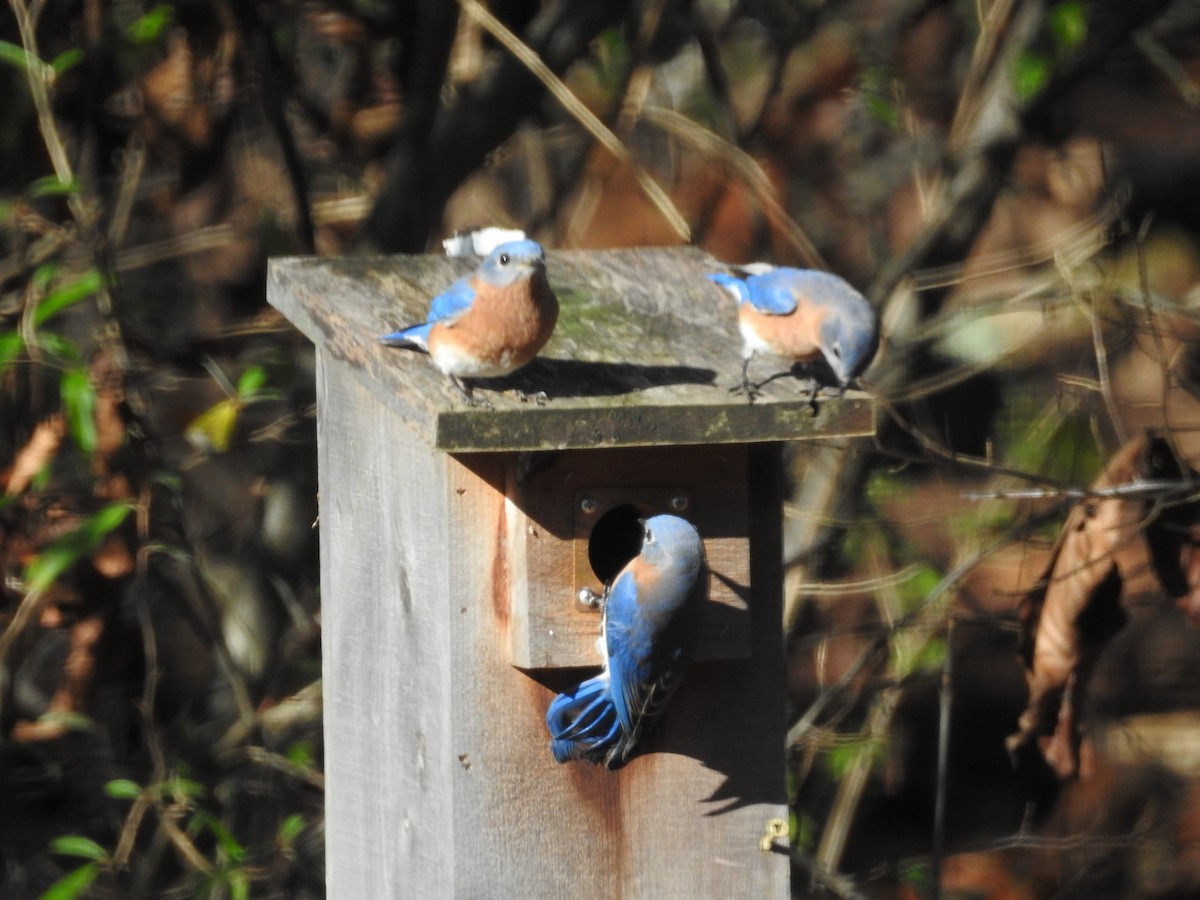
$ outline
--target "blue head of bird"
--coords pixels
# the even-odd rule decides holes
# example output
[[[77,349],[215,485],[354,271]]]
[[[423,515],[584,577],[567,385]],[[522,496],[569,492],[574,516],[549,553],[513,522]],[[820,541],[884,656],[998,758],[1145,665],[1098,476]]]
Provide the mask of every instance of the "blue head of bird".
[[[698,570],[703,563],[703,544],[700,536],[694,525],[679,517],[665,514],[651,517],[645,520],[641,556],[646,563],[656,567],[686,570]]]
[[[529,277],[545,267],[545,254],[540,244],[531,240],[521,240],[502,243],[495,247],[480,266],[477,273],[478,277],[489,284],[498,287],[505,287],[523,278]]]
[[[875,355],[879,342],[879,334],[877,320],[866,300],[833,309],[821,323],[821,348],[823,356],[843,389],[867,368]]]

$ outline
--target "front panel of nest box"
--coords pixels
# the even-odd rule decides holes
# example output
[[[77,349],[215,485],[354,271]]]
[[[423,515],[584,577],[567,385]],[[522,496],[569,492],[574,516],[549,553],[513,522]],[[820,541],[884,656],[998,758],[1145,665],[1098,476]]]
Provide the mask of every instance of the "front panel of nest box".
[[[737,659],[750,655],[750,565],[747,451],[745,444],[565,451],[514,455],[506,483],[510,591],[510,656],[515,667],[536,669],[599,666],[596,644],[602,619],[596,600],[629,560],[639,553],[642,535],[641,520],[657,514],[679,515],[695,525],[703,539],[709,571],[708,606],[697,659]]]

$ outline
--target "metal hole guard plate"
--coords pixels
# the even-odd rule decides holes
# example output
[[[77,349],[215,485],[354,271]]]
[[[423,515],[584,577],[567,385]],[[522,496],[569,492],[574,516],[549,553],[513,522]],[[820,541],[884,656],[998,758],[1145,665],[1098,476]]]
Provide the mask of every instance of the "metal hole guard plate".
[[[573,579],[571,597],[563,599],[572,605],[574,615],[598,616],[599,606],[580,601],[586,590],[602,596],[605,585],[593,570],[589,550],[594,529],[606,514],[622,506],[634,506],[641,519],[660,514],[678,515],[691,521],[701,533],[710,570],[705,632],[696,658],[743,658],[749,654],[749,544],[745,536],[744,509],[734,511],[724,502],[707,499],[703,485],[674,484],[579,488],[572,496],[573,544]]]
[[[589,589],[594,595],[602,595],[605,586],[593,569],[589,551],[594,528],[609,512],[623,506],[634,506],[640,519],[660,514],[674,514],[690,520],[691,505],[689,492],[680,486],[669,487],[611,488],[585,488],[577,490],[574,497],[573,596],[576,608],[582,611],[599,612],[599,606],[590,606],[579,599]]]

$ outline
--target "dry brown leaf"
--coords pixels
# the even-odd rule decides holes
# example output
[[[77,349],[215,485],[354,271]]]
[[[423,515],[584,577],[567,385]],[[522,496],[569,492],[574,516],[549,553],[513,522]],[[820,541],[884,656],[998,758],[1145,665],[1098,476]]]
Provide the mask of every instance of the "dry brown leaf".
[[[1060,778],[1075,773],[1078,763],[1075,719],[1072,709],[1058,709],[1071,676],[1079,671],[1087,653],[1082,640],[1091,625],[1099,625],[1101,640],[1112,635],[1114,622],[1124,619],[1119,604],[1123,593],[1152,589],[1154,584],[1149,563],[1149,552],[1142,534],[1143,512],[1140,501],[1111,497],[1079,503],[1068,515],[1047,573],[1025,600],[1022,611],[1023,638],[1028,649],[1029,702],[1019,721],[1019,731],[1009,739],[1010,750],[1034,739]],[[1101,489],[1133,481],[1150,445],[1147,438],[1140,437],[1127,443],[1113,458],[1093,487]]]
[[[1020,847],[984,852],[966,852],[949,856],[943,862],[941,888],[943,896],[981,898],[988,900],[1022,900],[1033,895],[1028,872],[1027,854]],[[919,898],[927,894],[906,885],[901,894],[902,898]]]
[[[100,643],[105,633],[106,621],[104,614],[97,613],[80,620],[70,628],[70,649],[63,667],[63,677],[47,708],[48,717],[35,721],[23,721],[15,724],[12,735],[18,741],[45,741],[58,739],[66,734],[72,726],[61,715],[87,712],[96,674]]]
[[[33,479],[55,456],[65,435],[65,425],[62,415],[55,414],[40,422],[35,428],[30,438],[17,454],[6,481],[5,493],[8,497],[22,493]]]

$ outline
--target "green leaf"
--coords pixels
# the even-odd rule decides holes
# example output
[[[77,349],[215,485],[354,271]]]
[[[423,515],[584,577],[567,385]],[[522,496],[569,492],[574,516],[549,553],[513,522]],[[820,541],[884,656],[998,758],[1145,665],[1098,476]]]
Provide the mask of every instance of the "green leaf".
[[[920,896],[928,896],[932,884],[931,871],[926,863],[913,863],[904,867],[900,874],[902,882],[912,886],[917,890]]]
[[[28,591],[43,591],[74,564],[90,555],[110,532],[120,525],[133,507],[130,503],[114,503],[104,508],[84,521],[81,525],[51,542],[25,567],[23,578]]]
[[[1022,102],[1028,101],[1043,89],[1049,80],[1051,69],[1049,60],[1043,55],[1034,51],[1025,51],[1016,61],[1014,76],[1014,89],[1018,100]]]
[[[247,874],[243,868],[236,868],[228,873],[228,884],[231,900],[249,900],[250,894],[250,882]]]
[[[898,587],[898,594],[904,613],[910,612],[920,604],[925,602],[942,581],[942,573],[929,563],[915,563],[915,570],[911,577],[905,579]]]
[[[164,472],[153,473],[151,477],[152,483],[159,485],[170,491],[181,494],[183,485],[182,478],[178,475],[174,473]]]
[[[266,371],[260,366],[250,366],[241,375],[237,383],[237,392],[239,397],[244,400],[254,396],[266,381]]]
[[[106,783],[104,789],[109,796],[115,799],[134,800],[141,796],[142,790],[141,786],[129,779],[113,779]]]
[[[893,131],[898,129],[900,118],[899,112],[896,105],[881,95],[867,95],[865,99],[865,107],[872,117],[881,124]]]
[[[18,331],[14,330],[8,332],[0,333],[0,374],[6,369],[24,348],[24,340]]]
[[[0,41],[0,61],[24,71],[44,66],[41,60],[29,53],[21,46],[5,41]]]
[[[892,88],[893,74],[888,68],[881,66],[870,66],[863,70],[861,78],[861,88],[865,108],[874,118],[889,129],[894,130],[898,127],[900,119],[899,111],[893,101]]]
[[[300,814],[292,814],[286,818],[280,825],[278,831],[277,837],[279,844],[285,847],[289,847],[304,829],[307,823],[305,817]]]
[[[81,363],[81,356],[76,346],[69,340],[55,333],[46,331],[38,331],[38,344],[47,352],[60,360],[76,364]]]
[[[792,846],[809,852],[815,849],[820,833],[820,825],[812,815],[806,812],[797,814],[794,809],[789,816],[789,835]]]
[[[37,308],[34,319],[36,325],[40,325],[53,316],[67,308],[99,292],[104,286],[103,276],[97,269],[90,269],[79,278],[65,285],[59,287],[42,299]]]
[[[918,671],[941,670],[945,663],[947,648],[946,641],[942,638],[934,636],[929,638],[915,655],[912,661],[912,671]]]
[[[211,448],[215,452],[222,453],[228,450],[241,406],[239,401],[232,399],[224,399],[199,415],[185,428],[185,436],[194,446]]]
[[[74,870],[56,882],[39,896],[38,900],[73,900],[84,895],[99,873],[99,866],[94,862],[90,862]]]
[[[313,751],[312,742],[305,740],[301,740],[295,742],[288,747],[285,754],[287,759],[299,767],[306,769],[311,769],[315,763],[315,757]]]
[[[1014,421],[1025,423],[1025,427],[1011,436],[1011,450],[1007,454],[1014,467],[1064,481],[1089,484],[1103,471],[1106,457],[1098,441],[1097,426],[1089,409],[1077,403],[1062,403],[1034,398],[1034,403],[1040,403],[1040,409]]]
[[[83,61],[85,58],[85,54],[83,50],[78,48],[72,48],[60,54],[53,59],[50,64],[56,75],[60,76]]]
[[[58,725],[74,731],[88,732],[95,731],[96,727],[95,721],[87,715],[76,712],[57,711],[45,713],[38,717],[39,724]]]
[[[245,859],[246,850],[220,820],[206,811],[200,811],[195,815],[194,822],[197,826],[206,827],[212,834],[221,848],[231,861],[239,862]]]
[[[60,269],[59,263],[54,262],[49,262],[36,267],[31,278],[31,282],[33,289],[40,293],[46,290],[54,279]],[[56,178],[54,178],[55,183],[58,183]],[[29,190],[33,190],[32,184]],[[39,181],[44,181],[47,179],[42,179]],[[39,182],[34,182],[35,186]]]
[[[839,780],[847,775],[852,767],[862,761],[873,763],[882,758],[885,747],[883,742],[875,739],[866,738],[851,741],[832,747],[825,753],[824,760],[826,766],[834,778]]]
[[[32,198],[37,198],[51,196],[64,196],[79,193],[80,185],[76,179],[68,182],[61,181],[57,175],[49,175],[38,179],[31,183],[25,192]]]
[[[1060,55],[1074,49],[1082,43],[1086,37],[1088,28],[1085,3],[1080,0],[1066,0],[1049,11],[1048,22],[1055,39],[1056,46]]]
[[[95,861],[103,861],[108,859],[108,853],[105,849],[92,839],[78,835],[67,835],[54,839],[50,844],[50,851],[57,854],[83,858]]]
[[[161,785],[162,793],[168,793],[177,799],[196,799],[205,796],[206,790],[202,784],[177,774]]]
[[[174,8],[165,4],[159,4],[130,24],[126,30],[127,37],[134,43],[143,44],[152,43],[158,40],[173,20]]]
[[[97,435],[95,422],[96,392],[87,372],[81,369],[69,369],[62,374],[60,381],[60,393],[69,431],[76,444],[85,454],[90,455],[96,451]]]

